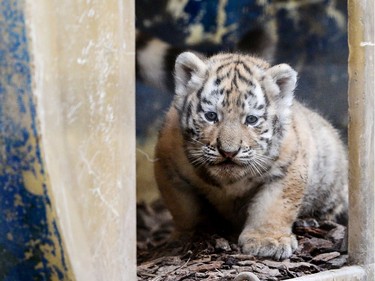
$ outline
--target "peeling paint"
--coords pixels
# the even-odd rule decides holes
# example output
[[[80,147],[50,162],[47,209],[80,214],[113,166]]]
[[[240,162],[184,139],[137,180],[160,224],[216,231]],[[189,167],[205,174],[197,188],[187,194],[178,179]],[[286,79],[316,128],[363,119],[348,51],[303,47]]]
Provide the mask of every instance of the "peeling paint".
[[[4,39],[0,41],[0,69],[2,74],[0,78],[0,144],[1,148],[0,163],[0,186],[4,187],[0,191],[0,262],[1,266],[0,279],[8,281],[13,280],[25,281],[32,280],[72,280],[59,231],[56,225],[56,215],[50,198],[48,177],[44,165],[38,125],[38,118],[32,90],[32,77],[33,73],[32,58],[29,49],[24,13],[25,7],[24,1],[18,0],[2,0],[0,6],[0,36]]]
[[[361,47],[370,46],[375,46],[375,43],[371,42],[361,42],[360,45]]]
[[[347,21],[346,17],[343,13],[339,11],[335,5],[335,2],[330,2],[330,3],[327,8],[327,15],[334,19],[338,27],[342,30],[346,32],[347,26]]]
[[[190,1],[188,0],[169,0],[167,6],[167,10],[175,19],[179,18],[183,18],[187,16],[187,15],[184,11],[186,4]]]
[[[212,32],[206,32],[203,24],[201,23],[189,24],[189,35],[186,39],[186,43],[193,45],[203,41],[211,42],[217,44],[223,43],[223,37],[227,34],[233,31],[238,27],[236,23],[231,24],[227,26],[226,23],[227,16],[226,13],[226,7],[228,0],[219,0],[217,13],[216,16],[216,29]]]

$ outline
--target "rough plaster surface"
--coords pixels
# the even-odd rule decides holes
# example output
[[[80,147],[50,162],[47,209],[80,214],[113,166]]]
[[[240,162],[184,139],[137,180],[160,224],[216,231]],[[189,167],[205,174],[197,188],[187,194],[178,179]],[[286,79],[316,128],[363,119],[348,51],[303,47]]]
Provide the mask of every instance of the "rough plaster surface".
[[[41,136],[58,216],[68,254],[77,280],[135,280],[135,149],[134,62],[134,3],[130,1],[28,1],[28,15],[31,45],[35,67],[34,74],[34,91],[38,104],[38,113],[40,117]]]
[[[27,34],[27,24],[25,20],[25,2],[21,0],[2,0],[0,4],[0,280],[17,280],[21,281],[36,280],[71,280],[71,274],[57,221],[55,209],[51,197],[50,183],[44,162],[36,109],[36,103],[33,97],[32,86],[33,67]]]
[[[375,206],[374,161],[374,90],[375,86],[374,77],[374,1],[349,1],[349,48],[350,52],[349,59],[349,114],[350,120],[348,138],[349,142],[350,184],[349,200],[350,204],[349,227],[349,256],[353,264],[363,265],[367,272],[367,280],[374,280],[375,248]]]

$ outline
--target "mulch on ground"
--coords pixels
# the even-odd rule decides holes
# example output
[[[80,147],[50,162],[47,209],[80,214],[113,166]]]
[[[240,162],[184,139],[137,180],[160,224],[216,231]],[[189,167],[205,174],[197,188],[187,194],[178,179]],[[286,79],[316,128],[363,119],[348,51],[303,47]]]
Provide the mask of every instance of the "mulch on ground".
[[[171,241],[170,236],[173,231],[173,223],[169,213],[159,200],[150,205],[138,204],[137,209],[137,270],[138,280],[167,281],[178,281],[217,280],[222,281],[233,280],[237,281],[246,280],[283,280],[293,278],[326,270],[339,268],[347,264],[346,230],[345,226],[329,221],[323,221],[319,222],[313,219],[298,220],[294,225],[293,230],[297,237],[299,244],[297,251],[288,259],[281,261],[276,261],[268,259],[259,259],[252,256],[242,254],[234,239],[207,234],[198,234],[188,240],[180,241]]]

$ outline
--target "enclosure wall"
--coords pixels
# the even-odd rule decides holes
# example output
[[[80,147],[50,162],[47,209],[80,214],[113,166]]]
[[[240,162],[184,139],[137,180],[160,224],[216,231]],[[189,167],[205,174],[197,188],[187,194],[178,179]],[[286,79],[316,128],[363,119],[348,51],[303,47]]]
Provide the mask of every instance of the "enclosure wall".
[[[134,48],[134,4],[132,0],[111,1],[3,0],[0,5],[0,270],[0,280],[136,280],[135,206],[135,159]]]
[[[350,202],[349,225],[349,256],[353,264],[359,264],[364,266],[368,272],[368,280],[374,280],[374,264],[375,246],[374,242],[375,232],[375,210],[374,206],[375,198],[374,173],[374,76],[375,69],[374,64],[374,1],[365,1],[349,0],[348,10],[349,12],[349,48],[350,52],[349,59],[349,128],[348,136],[349,146],[350,176]]]

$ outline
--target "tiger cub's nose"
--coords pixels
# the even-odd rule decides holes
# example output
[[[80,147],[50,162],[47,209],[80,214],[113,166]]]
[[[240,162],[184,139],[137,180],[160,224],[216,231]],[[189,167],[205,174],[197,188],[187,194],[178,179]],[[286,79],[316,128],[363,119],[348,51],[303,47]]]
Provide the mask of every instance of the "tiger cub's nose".
[[[225,158],[229,159],[233,158],[237,155],[240,150],[240,147],[237,148],[239,149],[233,147],[233,143],[232,145],[228,145],[228,143],[222,143],[218,137],[217,142],[217,148],[220,154]]]
[[[233,150],[231,152],[229,149],[225,149],[221,146],[218,146],[217,148],[220,154],[225,158],[230,159],[235,157],[240,150],[240,148],[238,148],[237,150]]]
[[[234,158],[237,154],[239,150],[235,151],[225,151],[219,148],[218,150],[220,154],[224,157],[229,159]]]

